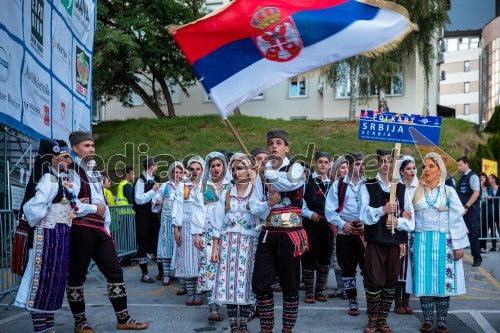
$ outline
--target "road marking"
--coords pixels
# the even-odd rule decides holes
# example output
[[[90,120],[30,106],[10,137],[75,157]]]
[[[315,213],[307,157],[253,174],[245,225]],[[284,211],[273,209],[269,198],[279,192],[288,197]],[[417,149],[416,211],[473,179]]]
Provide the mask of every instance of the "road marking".
[[[491,274],[486,271],[483,267],[479,266],[480,267],[474,267],[487,279],[499,290],[500,290],[500,282],[497,281]],[[467,254],[464,256],[467,257],[468,260],[472,260],[470,256]]]
[[[470,311],[470,313],[472,316],[483,330],[484,330],[485,333],[495,333],[497,332],[490,324],[481,314],[479,311],[477,311],[473,310],[475,311]]]
[[[26,312],[24,311],[20,313],[9,317],[4,319],[0,320],[0,325],[4,324],[16,319],[29,315],[29,312]]]
[[[491,293],[500,294],[500,292],[498,291],[496,291],[484,289],[473,287],[467,287],[468,290],[481,291],[479,292]]]

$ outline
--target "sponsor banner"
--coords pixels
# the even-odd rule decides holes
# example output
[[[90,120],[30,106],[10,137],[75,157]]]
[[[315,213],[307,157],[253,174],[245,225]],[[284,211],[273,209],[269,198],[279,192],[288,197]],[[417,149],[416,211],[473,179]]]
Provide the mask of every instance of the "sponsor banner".
[[[24,0],[24,41],[25,45],[32,53],[45,67],[50,68],[50,56],[51,48],[50,43],[51,21],[50,23],[51,15],[51,6],[47,0]]]
[[[54,0],[54,4],[77,37],[89,51],[91,50],[93,45],[94,32],[95,28],[95,3],[91,0]]]
[[[67,139],[69,132],[76,130],[91,130],[91,70],[96,11],[96,0],[0,0],[0,124],[5,124],[38,140],[42,138]],[[75,117],[79,121],[73,122],[75,112],[83,112]],[[75,107],[76,99],[79,104]]]
[[[75,45],[73,60],[73,80],[74,84],[73,87],[74,93],[82,98],[89,104],[90,98],[89,92],[90,87],[91,69],[90,56],[80,45],[76,44]]]
[[[21,121],[21,116],[22,106],[20,78],[21,73],[20,71],[23,55],[23,47],[11,39],[4,31],[0,30],[0,108],[1,112],[13,118],[17,121]]]
[[[493,160],[486,159],[482,159],[482,172],[483,172],[488,175],[493,174],[498,177],[498,162]]]
[[[73,110],[72,96],[71,92],[66,89],[55,80],[53,78],[53,87],[52,110],[52,133],[53,137],[58,139],[62,139],[69,143],[69,135],[72,130]]]
[[[71,32],[66,25],[63,19],[54,11],[53,15],[52,30],[52,70],[55,76],[59,78],[66,86],[71,87],[71,72],[72,68],[71,66],[73,57],[72,55],[73,45],[72,47],[73,40]]]
[[[44,71],[38,63],[27,53],[26,54],[21,80],[22,84],[23,106],[24,110],[22,122],[44,136],[51,137],[51,100],[52,94],[50,74]]]
[[[4,25],[9,32],[14,35],[19,39],[23,39],[22,14],[22,0],[2,0],[0,8],[0,23]]]
[[[430,145],[428,144],[439,146],[440,133],[442,118],[440,117],[429,116],[425,117],[420,115],[386,112],[367,110],[361,110],[358,135],[358,139],[362,140],[381,141],[398,143]],[[416,130],[426,139],[415,139],[410,130],[412,128]]]
[[[73,130],[87,131],[91,131],[90,121],[91,117],[90,108],[81,102],[77,98],[73,98]]]

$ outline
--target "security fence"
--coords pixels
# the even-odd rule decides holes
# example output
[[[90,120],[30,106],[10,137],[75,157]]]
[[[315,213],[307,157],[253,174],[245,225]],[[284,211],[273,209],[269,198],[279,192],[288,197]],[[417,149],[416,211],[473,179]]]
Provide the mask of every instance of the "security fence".
[[[500,221],[500,197],[491,197],[487,198],[480,198],[481,215],[480,218],[480,240],[493,240],[500,239],[499,223]]]
[[[13,299],[8,304],[12,304],[15,299],[14,293],[17,291],[20,280],[19,276],[11,272],[10,265],[10,260],[12,240],[16,225],[17,217],[14,211],[10,210],[0,210],[0,258],[1,262],[0,271],[0,302],[6,297],[9,296]]]
[[[122,258],[134,254],[137,248],[136,241],[135,214],[132,208],[132,205],[123,205],[119,206],[109,206],[111,217],[110,231],[116,244],[116,249],[118,256]]]

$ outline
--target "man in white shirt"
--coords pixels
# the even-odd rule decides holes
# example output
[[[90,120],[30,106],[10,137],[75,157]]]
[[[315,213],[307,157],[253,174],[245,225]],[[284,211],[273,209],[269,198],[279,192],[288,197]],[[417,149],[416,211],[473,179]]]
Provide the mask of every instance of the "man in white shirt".
[[[378,331],[384,333],[393,333],[392,329],[387,325],[387,317],[394,299],[395,289],[401,267],[401,258],[409,252],[406,246],[406,235],[403,231],[412,232],[415,227],[414,214],[404,184],[398,183],[395,202],[389,202],[391,188],[392,170],[394,166],[394,160],[391,150],[377,149],[377,159],[379,171],[375,179],[368,179],[361,189],[360,219],[364,225],[364,236],[367,243],[365,254],[364,281],[367,304],[368,322],[363,333],[374,333]],[[388,220],[388,215],[392,215],[392,222]]]
[[[274,328],[274,301],[272,284],[277,275],[283,292],[283,332],[292,332],[297,319],[299,298],[298,289],[300,277],[300,257],[307,248],[307,237],[301,223],[301,211],[303,203],[304,172],[302,166],[298,163],[291,164],[286,156],[289,151],[289,144],[288,133],[283,130],[275,130],[267,132],[267,142],[269,158],[264,175],[264,180],[257,177],[249,205],[252,213],[265,221],[265,225],[262,229],[257,246],[252,284],[253,291],[256,295],[258,312],[260,316],[261,333],[272,333]]]
[[[103,195],[102,175],[97,171],[92,171],[95,164],[94,158],[95,150],[94,142],[90,132],[75,131],[71,133],[69,137],[72,148],[75,154],[74,163],[69,172],[69,178],[73,186],[73,192],[78,198],[76,216],[72,221],[67,288],[67,298],[75,320],[74,333],[93,333],[94,331],[86,319],[83,286],[91,259],[93,259],[97,266],[108,282],[107,288],[109,299],[112,304],[118,321],[117,329],[124,330],[141,330],[148,327],[148,323],[140,323],[131,318],[127,309],[127,297],[123,274],[112,237],[109,233],[110,217],[109,210]]]
[[[327,197],[325,213],[327,220],[338,228],[336,243],[337,260],[342,270],[342,275],[343,287],[349,300],[349,307],[348,314],[354,316],[360,315],[357,300],[356,277],[356,270],[358,265],[363,275],[365,259],[364,228],[359,218],[361,188],[364,187],[364,170],[365,164],[362,153],[348,153],[345,157],[349,165],[349,170],[347,176],[336,181],[332,186]]]
[[[143,163],[144,170],[134,184],[134,195],[133,206],[135,213],[135,217],[137,249],[137,256],[142,275],[140,281],[147,283],[154,283],[155,281],[148,273],[147,253],[156,256],[160,223],[160,218],[159,213],[152,212],[152,206],[151,201],[158,190],[160,186],[159,179],[155,176],[158,166],[156,160],[152,157],[144,160]],[[158,280],[163,280],[163,267],[162,263],[158,262]]]

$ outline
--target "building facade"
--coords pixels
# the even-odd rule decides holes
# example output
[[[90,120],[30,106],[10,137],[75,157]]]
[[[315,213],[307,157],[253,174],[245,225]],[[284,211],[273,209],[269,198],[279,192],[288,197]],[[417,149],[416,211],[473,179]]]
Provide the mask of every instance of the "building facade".
[[[486,25],[482,31],[481,82],[482,82],[481,91],[481,125],[483,129],[492,116],[496,106],[500,105],[500,3],[497,6],[497,17],[495,18]]]
[[[455,117],[479,124],[479,112],[480,108],[479,99],[480,83],[479,85],[480,61],[480,42],[481,30],[474,31],[467,31],[445,32],[443,41],[440,47],[443,52],[441,53],[440,78],[439,84],[440,88],[440,95],[439,104],[455,109]]]

